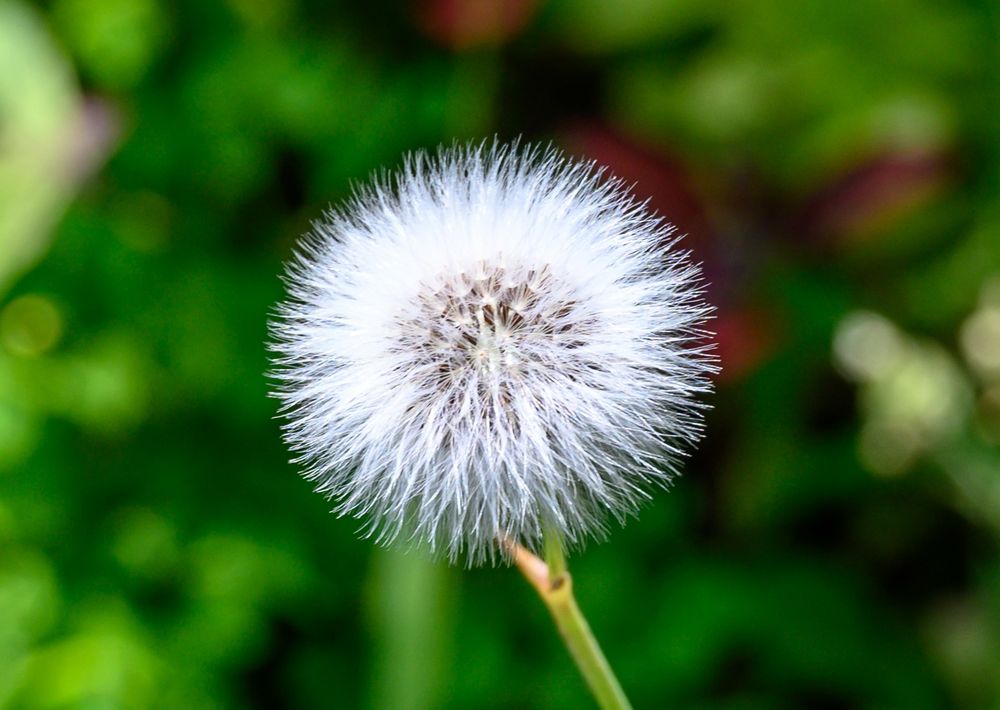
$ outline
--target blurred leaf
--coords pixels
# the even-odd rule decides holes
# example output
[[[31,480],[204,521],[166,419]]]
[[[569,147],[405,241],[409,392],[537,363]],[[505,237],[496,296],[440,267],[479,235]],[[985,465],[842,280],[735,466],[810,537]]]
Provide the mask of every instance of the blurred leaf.
[[[165,44],[168,36],[169,17],[157,0],[57,0],[52,11],[53,18],[85,72],[94,78],[99,84],[111,89],[127,89],[139,82]]]
[[[69,67],[47,34],[41,21],[30,7],[8,0],[0,3],[0,73],[0,293],[5,291],[11,279],[40,257],[49,243],[49,231],[71,193],[74,172],[70,152],[74,142],[74,132],[79,131],[79,96]]]

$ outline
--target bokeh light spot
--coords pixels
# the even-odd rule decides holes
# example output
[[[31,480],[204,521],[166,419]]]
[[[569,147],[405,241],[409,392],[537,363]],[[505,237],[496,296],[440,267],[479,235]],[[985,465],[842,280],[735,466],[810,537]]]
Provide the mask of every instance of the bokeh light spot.
[[[48,299],[40,295],[30,294],[15,299],[0,312],[0,342],[7,351],[14,354],[29,357],[36,357],[45,353],[57,344],[63,332],[63,319],[57,307]]]
[[[867,381],[879,378],[898,364],[904,352],[904,346],[898,330],[891,322],[876,313],[864,311],[851,314],[843,320],[836,332],[834,342],[834,354],[837,365],[853,380]]]
[[[993,378],[1000,376],[1000,307],[990,306],[977,311],[965,321],[961,329],[960,340],[963,352],[972,367],[986,377]]]

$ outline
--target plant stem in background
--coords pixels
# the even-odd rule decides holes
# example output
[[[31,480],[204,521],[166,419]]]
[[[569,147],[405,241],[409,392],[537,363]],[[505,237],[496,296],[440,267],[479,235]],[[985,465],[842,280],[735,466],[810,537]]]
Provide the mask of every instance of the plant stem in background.
[[[631,706],[594,636],[573,595],[572,579],[565,565],[562,540],[551,528],[545,531],[545,553],[548,564],[518,544],[508,541],[509,548],[520,571],[537,591],[548,608],[567,647],[599,706],[604,710],[631,710]]]
[[[396,549],[379,549],[374,556],[367,589],[367,620],[372,633],[373,651],[370,708],[404,710],[430,710],[441,706],[447,681],[446,674],[450,665],[451,633],[454,622],[455,572],[443,564],[431,562],[423,556]]]

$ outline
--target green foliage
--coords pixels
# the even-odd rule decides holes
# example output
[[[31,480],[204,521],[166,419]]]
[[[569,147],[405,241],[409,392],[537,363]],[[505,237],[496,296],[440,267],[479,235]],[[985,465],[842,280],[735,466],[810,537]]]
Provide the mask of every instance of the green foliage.
[[[336,519],[287,461],[265,375],[268,313],[281,295],[280,266],[312,218],[378,167],[395,165],[404,151],[494,134],[556,141],[609,163],[680,225],[713,281],[724,370],[705,442],[671,492],[657,494],[640,517],[569,560],[581,605],[637,707],[995,707],[1000,701],[1000,452],[1000,129],[1000,21],[991,2],[551,0],[534,13],[502,47],[458,41],[434,2],[378,6],[310,0],[0,2],[0,708],[577,708],[590,702],[539,601],[511,569],[453,570],[355,539],[356,521]]]

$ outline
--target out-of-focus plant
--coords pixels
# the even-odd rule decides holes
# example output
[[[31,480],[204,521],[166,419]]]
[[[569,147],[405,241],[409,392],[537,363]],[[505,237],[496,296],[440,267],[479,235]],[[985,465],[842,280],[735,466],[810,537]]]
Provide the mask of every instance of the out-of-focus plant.
[[[997,449],[989,277],[1000,271],[997,16],[991,2],[700,0],[423,1],[389,5],[298,0],[0,2],[0,697],[0,706],[312,707],[333,702],[348,707],[581,707],[587,696],[537,604],[514,616],[497,612],[529,589],[505,570],[456,571],[369,549],[290,473],[260,373],[267,367],[263,314],[281,295],[275,273],[319,205],[348,195],[351,183],[408,151],[493,134],[557,141],[569,154],[595,158],[676,222],[706,272],[725,371],[689,482],[656,499],[615,540],[573,560],[579,599],[638,707],[996,706],[998,560],[993,485]],[[852,377],[830,353],[849,323],[875,315],[904,345],[906,367],[881,383]],[[894,467],[873,468],[865,432],[889,415],[928,435]],[[618,594],[627,587],[648,612],[640,626]],[[900,407],[871,404],[904,382]]]
[[[878,476],[901,476],[924,464],[932,467],[949,483],[949,496],[958,511],[1000,535],[1000,423],[997,388],[1000,377],[1000,294],[997,276],[985,281],[976,310],[964,320],[958,333],[959,354],[929,339],[914,337],[883,316],[866,311],[849,314],[838,327],[834,343],[835,361],[844,374],[859,385],[859,403],[862,419],[858,443],[860,460]],[[1000,659],[1000,616],[991,598],[997,571],[987,572],[982,586],[933,608],[923,621],[941,667],[954,680],[957,697],[970,707],[992,705],[1000,695],[1000,688],[990,670]]]
[[[80,184],[104,158],[114,135],[114,123],[108,109],[97,102],[84,102],[77,87],[71,67],[53,43],[37,14],[27,6],[9,0],[0,4],[0,112],[3,121],[0,136],[0,295],[8,288],[12,280],[41,257],[50,242],[53,226]]]

